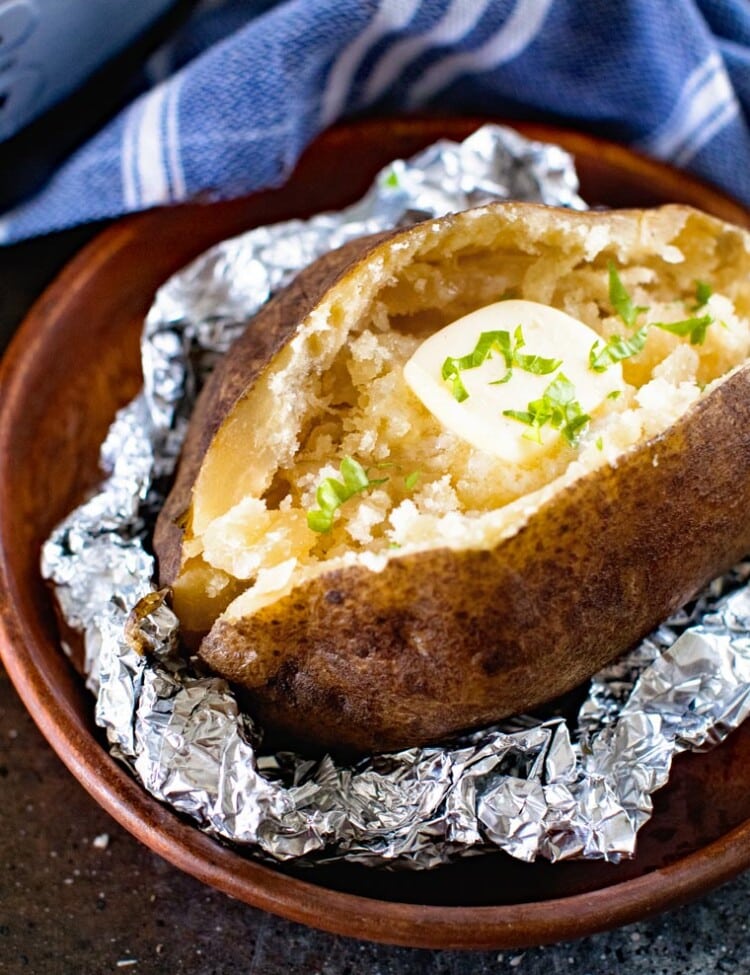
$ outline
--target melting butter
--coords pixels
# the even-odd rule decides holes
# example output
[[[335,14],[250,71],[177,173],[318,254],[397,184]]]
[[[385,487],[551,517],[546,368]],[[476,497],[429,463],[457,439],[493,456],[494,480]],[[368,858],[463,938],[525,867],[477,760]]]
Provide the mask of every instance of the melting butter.
[[[560,310],[535,302],[523,300],[506,300],[485,306],[451,323],[425,340],[404,367],[404,377],[411,390],[443,426],[478,449],[514,463],[528,463],[555,448],[563,432],[547,424],[537,429],[504,414],[506,410],[525,412],[531,402],[541,399],[553,381],[562,374],[575,388],[575,397],[583,412],[591,416],[602,407],[609,395],[624,388],[621,365],[615,363],[602,372],[595,372],[589,365],[590,349],[601,338],[591,328]],[[561,361],[560,366],[542,376],[513,365],[511,379],[498,383],[508,372],[504,356],[495,350],[479,366],[460,370],[460,378],[468,397],[460,401],[455,398],[451,381],[443,378],[442,369],[446,360],[472,354],[483,332],[507,331],[512,342],[520,325],[524,345],[518,350],[525,355]]]

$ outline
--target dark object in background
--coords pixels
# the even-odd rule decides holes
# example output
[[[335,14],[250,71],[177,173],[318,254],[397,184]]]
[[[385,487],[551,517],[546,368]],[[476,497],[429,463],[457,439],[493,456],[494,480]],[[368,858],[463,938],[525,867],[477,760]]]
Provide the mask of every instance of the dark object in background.
[[[179,25],[194,4],[194,0],[72,0],[50,4],[44,0],[0,0],[0,213],[37,190],[63,159],[147,84],[138,69],[156,46]],[[80,57],[81,44],[91,57]]]

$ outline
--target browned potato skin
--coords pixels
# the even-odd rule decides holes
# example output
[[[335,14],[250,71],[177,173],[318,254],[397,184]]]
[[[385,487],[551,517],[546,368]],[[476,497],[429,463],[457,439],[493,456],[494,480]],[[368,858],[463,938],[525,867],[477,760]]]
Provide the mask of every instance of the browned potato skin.
[[[614,468],[602,467],[557,494],[514,536],[490,551],[440,549],[392,558],[380,574],[356,567],[323,574],[251,617],[232,623],[218,621],[200,646],[200,656],[209,666],[242,687],[249,706],[272,737],[298,746],[342,752],[381,751],[437,740],[455,731],[483,725],[556,697],[578,684],[648,632],[704,584],[750,551],[750,364],[729,377],[664,434],[624,455]],[[154,540],[162,585],[170,585],[180,570],[182,528],[195,477],[211,440],[235,403],[252,388],[258,375],[334,282],[350,273],[374,245],[373,238],[354,242],[315,263],[261,312],[211,377],[194,414],[176,484],[158,521]]]
[[[355,751],[387,750],[438,739],[451,732],[488,723],[553,698],[579,683],[645,634],[719,572],[727,569],[750,549],[750,366],[743,366],[666,433],[623,457],[616,468],[602,468],[574,483],[544,506],[518,534],[489,551],[436,550],[394,558],[380,574],[357,568],[323,574],[254,616],[232,624],[219,621],[201,646],[201,657],[210,666],[247,689],[248,701],[264,727],[295,744]],[[250,663],[247,647],[259,654]]]

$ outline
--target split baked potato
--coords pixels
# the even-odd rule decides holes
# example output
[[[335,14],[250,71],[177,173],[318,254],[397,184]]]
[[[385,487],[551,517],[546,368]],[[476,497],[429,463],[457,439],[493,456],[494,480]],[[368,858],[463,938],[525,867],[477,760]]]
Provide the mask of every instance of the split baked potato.
[[[432,741],[533,707],[570,689],[627,648],[750,548],[750,237],[744,231],[686,207],[583,213],[512,203],[487,206],[349,244],[312,265],[260,312],[211,377],[196,407],[175,485],[158,520],[155,539],[162,583],[170,587],[183,630],[208,666],[237,685],[262,724],[278,741],[339,751],[385,750]],[[512,391],[507,374],[538,371],[543,393],[495,413],[516,424],[516,457],[471,443],[473,420],[460,435],[421,399],[404,370],[431,337],[487,305],[501,311],[505,301],[519,324],[457,340],[433,381],[459,405],[481,355],[498,373],[486,386]],[[614,386],[585,411],[563,373],[566,348],[556,358],[524,344],[523,315],[526,302],[559,310],[596,334],[586,359],[592,373],[610,376]]]

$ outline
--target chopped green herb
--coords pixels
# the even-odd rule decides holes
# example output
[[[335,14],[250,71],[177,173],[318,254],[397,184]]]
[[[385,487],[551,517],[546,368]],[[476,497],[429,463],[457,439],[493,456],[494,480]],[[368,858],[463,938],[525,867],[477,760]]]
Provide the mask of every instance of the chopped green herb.
[[[577,445],[579,438],[590,422],[590,416],[583,413],[579,403],[575,402],[575,406],[579,412],[578,414],[573,416],[567,415],[565,424],[562,428],[563,435],[571,446]]]
[[[399,186],[399,180],[397,175],[395,171],[391,170],[386,178],[384,182],[386,186],[395,188]]]
[[[514,354],[513,363],[523,370],[536,375],[549,375],[562,365],[562,360],[558,359],[544,358],[538,355]]]
[[[609,297],[611,305],[626,325],[632,329],[635,325],[638,315],[649,310],[643,306],[634,306],[631,298],[620,278],[614,262],[610,260],[608,264],[609,276]]]
[[[460,403],[469,397],[460,375],[461,371],[480,367],[495,352],[502,356],[506,367],[506,372],[501,378],[489,384],[494,385],[507,383],[512,377],[513,366],[538,375],[546,375],[552,373],[562,364],[562,360],[545,358],[537,355],[526,355],[518,351],[526,345],[520,323],[516,328],[512,336],[508,331],[502,330],[481,333],[473,351],[463,357],[446,357],[441,370],[442,378],[451,383],[453,396]]]
[[[507,371],[501,382],[509,380],[513,354],[513,341],[508,331],[487,331],[481,333],[473,351],[462,357],[447,357],[444,362],[441,371],[442,378],[452,384],[452,395],[460,403],[469,397],[460,376],[460,371],[476,368],[483,364],[486,359],[491,358],[493,351],[499,352],[504,359]],[[520,327],[516,331],[518,336]]]
[[[309,528],[314,531],[320,533],[326,533],[331,529],[333,521],[333,512],[314,509],[307,512],[307,523]]]
[[[441,372],[442,378],[451,383],[451,391],[454,398],[458,403],[467,400],[469,395],[461,379],[458,366],[455,364],[456,360],[448,358],[443,364]]]
[[[596,447],[599,451],[603,451],[603,440],[602,436],[600,436],[596,439],[595,443]]]
[[[605,343],[597,341],[592,345],[589,354],[589,367],[596,372],[602,372],[615,363],[638,354],[644,347],[648,332],[648,325],[643,325],[630,337],[615,335]]]
[[[369,478],[366,470],[353,458],[346,456],[341,460],[340,469],[343,481],[332,478],[325,478],[318,487],[316,493],[318,508],[307,511],[307,522],[310,529],[319,533],[328,532],[332,527],[336,510],[345,502],[358,493],[385,482],[387,478],[373,480]]]
[[[707,314],[702,316],[689,318],[681,321],[670,323],[656,322],[653,326],[672,333],[681,337],[689,336],[691,344],[696,345],[702,344],[705,340],[707,329],[714,322],[713,315]]]
[[[600,348],[598,342],[593,346],[589,358],[591,368],[601,372],[614,362],[640,352],[645,343],[647,326],[643,326],[633,335],[631,340],[616,337]],[[647,307],[634,305],[618,274],[615,264],[609,261],[609,295],[611,304],[627,326],[634,327],[639,314],[649,311]],[[693,317],[674,323],[652,323],[651,327],[657,327],[682,337],[690,336],[691,344],[702,344],[705,339],[707,328],[715,321],[709,313],[699,317]],[[696,281],[695,302],[694,311],[704,306],[712,295],[712,287],[705,282]]]
[[[421,471],[416,470],[411,473],[405,477],[404,482],[407,490],[411,490],[415,487],[419,480],[421,476]]]
[[[608,393],[606,398],[608,399],[615,400],[619,398],[622,394],[622,390],[616,389]]]
[[[694,311],[706,305],[713,292],[712,287],[708,283],[696,280],[695,300]]]
[[[349,456],[345,456],[342,460],[340,465],[340,469],[343,479],[344,485],[348,492],[347,496],[341,498],[342,502],[346,500],[354,494],[367,488],[370,484],[368,476],[363,466]]]
[[[584,413],[580,404],[575,397],[576,393],[575,386],[561,373],[547,386],[541,398],[528,403],[526,411],[504,410],[504,415],[530,426],[534,431],[534,439],[541,444],[541,428],[548,424],[554,429],[560,430],[571,445],[575,445],[583,431],[590,421],[590,416]]]

